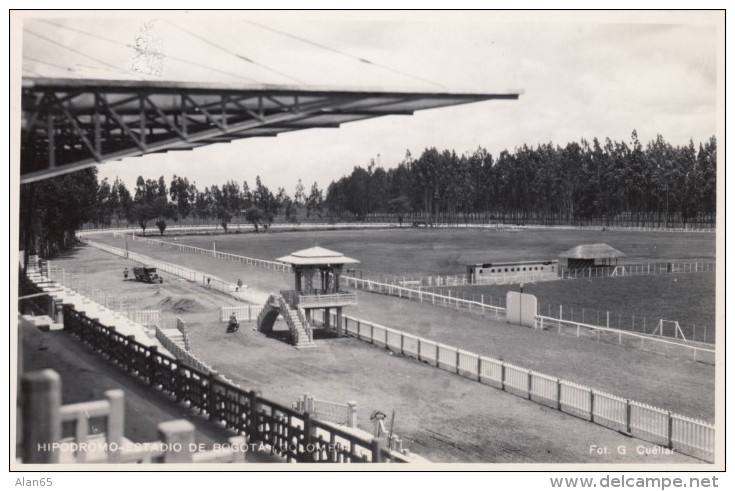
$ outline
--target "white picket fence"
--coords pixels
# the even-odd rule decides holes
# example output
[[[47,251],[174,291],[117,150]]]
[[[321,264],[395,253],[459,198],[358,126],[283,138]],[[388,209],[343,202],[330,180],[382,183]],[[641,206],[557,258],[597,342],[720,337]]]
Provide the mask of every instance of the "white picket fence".
[[[234,313],[238,321],[251,321],[256,319],[263,305],[254,306],[256,305],[242,305],[240,306],[226,306],[220,307],[220,322],[225,322],[229,320],[231,315]]]
[[[572,269],[560,268],[559,274],[565,279],[581,279],[603,277],[642,276],[681,273],[694,273],[715,272],[717,267],[715,261],[673,261],[661,263],[647,263],[619,265],[607,268]]]
[[[112,235],[116,237],[122,237],[134,242],[140,242],[182,252],[192,253],[223,260],[237,262],[247,265],[291,274],[292,270],[290,265],[276,261],[272,261],[254,258],[233,254],[225,253],[212,249],[208,249],[145,237],[116,232]]]
[[[461,308],[466,309],[469,311],[484,314],[489,313],[494,315],[496,319],[505,314],[505,309],[503,308],[484,303],[484,298],[482,295],[480,301],[463,299],[449,295],[443,295],[424,290],[389,284],[342,275],[341,279],[345,282],[346,286],[352,286],[366,291],[388,295],[415,301],[436,307],[453,308],[457,310]]]
[[[161,326],[161,310],[147,309],[143,310],[137,309],[131,309],[121,312],[121,313],[133,322],[149,327],[158,325]]]
[[[703,343],[687,345],[679,341],[672,341],[662,337],[653,336],[617,329],[537,315],[537,328],[547,329],[554,325],[558,334],[575,334],[577,338],[594,336],[598,341],[611,342],[617,344],[635,347],[674,357],[690,359],[699,362],[713,365],[715,361],[714,347]],[[375,293],[384,294],[415,301],[436,307],[460,309],[482,314],[491,313],[497,321],[505,314],[505,308],[484,303],[484,295],[479,301],[460,298],[449,295],[442,295],[419,289],[408,288],[396,285],[351,277],[343,276],[346,285]]]
[[[665,338],[628,331],[572,321],[558,319],[545,316],[537,315],[535,328],[540,329],[554,329],[560,334],[573,335],[578,338],[583,337],[595,339],[621,345],[639,348],[673,357],[690,359],[697,362],[714,365],[716,352],[714,346],[703,343],[690,344]]]
[[[500,284],[513,284],[542,282],[562,279],[581,279],[682,273],[693,273],[712,272],[716,271],[716,263],[712,261],[676,261],[665,263],[653,263],[622,265],[606,268],[570,269],[560,266],[558,272],[546,273],[532,273],[526,272],[497,274],[485,277],[476,277],[471,281],[467,274],[415,274],[397,275],[360,270],[354,272],[354,276],[382,283],[411,288],[422,287],[435,287],[478,286]]]
[[[308,394],[305,394],[291,405],[293,408],[302,413],[307,412],[317,419],[327,421],[351,428],[357,428],[357,403],[353,401],[349,401],[346,403],[340,403],[318,399]]]
[[[516,225],[493,222],[491,223],[435,223],[431,225],[435,228],[449,228],[509,230],[584,230],[642,232],[664,232],[715,233],[717,228],[671,227],[640,227],[581,225]],[[270,229],[288,230],[317,229],[361,229],[384,228],[395,228],[398,224],[394,222],[377,221],[379,222],[352,222],[276,223],[269,225]],[[204,224],[206,225],[172,225],[167,227],[167,232],[206,233],[220,231],[224,232],[220,225]],[[140,228],[122,227],[116,228],[89,228],[78,231],[77,235],[82,235],[107,232],[113,232],[135,234],[139,232]],[[252,224],[238,223],[228,225],[228,231],[254,230]],[[403,225],[403,228],[411,229],[410,225]]]
[[[714,462],[715,450],[714,434],[715,428],[713,424],[679,415],[555,377],[417,336],[351,316],[342,316],[344,329],[347,334],[356,338],[424,362],[436,367],[502,390],[615,430],[625,432],[634,436],[710,462]],[[336,314],[332,313],[334,326]]]
[[[208,288],[225,293],[240,300],[249,302],[255,304],[263,304],[267,299],[268,295],[247,288],[243,288],[238,291],[237,285],[220,279],[210,274],[197,271],[170,263],[154,259],[144,255],[91,240],[85,239],[86,243],[101,250],[135,261],[150,267],[154,267],[161,271],[166,272],[193,282],[197,282]]]
[[[493,276],[477,277],[471,282],[467,274],[419,274],[397,275],[368,271],[356,270],[351,276],[363,280],[369,280],[380,283],[403,287],[412,288],[470,286],[502,284],[513,284],[518,283],[551,281],[559,279],[558,273],[532,273],[528,272],[512,273],[499,273]]]

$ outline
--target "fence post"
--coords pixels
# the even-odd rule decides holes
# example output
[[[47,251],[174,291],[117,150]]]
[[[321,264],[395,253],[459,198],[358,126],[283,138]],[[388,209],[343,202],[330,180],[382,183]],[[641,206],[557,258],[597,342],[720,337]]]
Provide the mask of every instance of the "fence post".
[[[594,409],[595,411],[594,403],[595,401],[594,392],[593,388],[589,390],[590,411],[590,422],[594,422]]]
[[[349,427],[353,428],[357,428],[357,402],[353,401],[348,401],[347,403],[349,407],[350,414],[349,415]]]
[[[109,444],[108,451],[108,460],[112,463],[116,463],[121,461],[121,449],[124,433],[124,391],[117,389],[105,391],[105,396],[110,406],[110,410],[107,425],[107,440]]]
[[[456,373],[459,374],[460,370],[459,371],[460,363],[460,354],[458,349],[455,349],[456,357],[455,361],[455,365]]]
[[[146,369],[147,373],[148,383],[150,386],[154,386],[156,381],[155,373],[156,374],[157,361],[155,357],[158,353],[158,346],[153,345],[148,347],[149,352],[148,361]],[[156,331],[159,331],[158,326],[156,326]]]
[[[250,423],[248,430],[248,443],[252,444],[254,442],[260,440],[259,430],[260,422],[260,400],[261,392],[258,390],[253,390],[248,394],[249,400]]]
[[[307,450],[314,445],[312,445],[313,429],[313,425],[311,419],[311,415],[309,412],[305,412],[303,416],[304,426],[304,441],[305,459],[303,459],[307,462],[313,462],[313,453]]]
[[[124,360],[125,364],[124,369],[128,372],[132,371],[134,367],[133,356],[130,349],[125,349],[124,352],[127,356],[123,357],[126,359]],[[127,339],[126,348],[135,341],[135,335],[129,335],[124,337]],[[98,319],[92,319],[94,323],[98,323]]]
[[[158,429],[159,437],[167,450],[163,457],[163,463],[190,463],[193,459],[190,449],[190,445],[194,443],[194,428],[193,424],[186,420],[181,419],[171,421],[163,422],[158,425]]]
[[[506,390],[505,381],[505,375],[506,373],[505,366],[504,362],[501,362],[501,389],[505,391]]]
[[[400,337],[400,344],[401,354],[404,354],[404,337],[403,332],[401,332]]]
[[[436,343],[435,346],[435,366],[438,367],[439,367],[439,362],[440,348],[438,343]]]
[[[628,435],[632,435],[631,420],[631,408],[630,401],[631,400],[627,399],[625,400],[626,406],[626,432]]]
[[[530,401],[532,398],[532,371],[529,370],[527,374],[527,391],[528,395],[527,397]]]
[[[61,437],[61,419],[60,415],[61,397],[61,378],[54,370],[46,369],[24,375],[22,381],[22,457],[24,463],[59,463],[59,453],[50,451],[50,445],[59,441]]]
[[[556,409],[560,411],[561,411],[562,407],[561,400],[561,387],[562,389],[561,379],[557,378],[556,381]]]
[[[375,437],[374,437],[371,442],[372,463],[379,463],[383,462],[381,451],[380,439]]]
[[[668,448],[673,449],[673,422],[672,413],[669,411],[667,411],[667,434]]]

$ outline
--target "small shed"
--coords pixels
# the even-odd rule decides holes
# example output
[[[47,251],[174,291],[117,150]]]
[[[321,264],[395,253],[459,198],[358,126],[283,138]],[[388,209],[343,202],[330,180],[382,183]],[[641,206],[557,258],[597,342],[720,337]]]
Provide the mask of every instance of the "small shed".
[[[617,265],[617,259],[620,257],[625,257],[625,254],[606,244],[584,244],[573,248],[560,254],[559,257],[567,259],[567,269],[588,269],[603,266],[608,266]]]

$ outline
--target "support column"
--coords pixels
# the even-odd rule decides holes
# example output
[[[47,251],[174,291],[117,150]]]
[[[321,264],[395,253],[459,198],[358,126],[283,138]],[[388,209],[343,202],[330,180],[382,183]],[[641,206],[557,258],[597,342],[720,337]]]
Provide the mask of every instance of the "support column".
[[[326,328],[329,328],[330,326],[330,310],[329,308],[325,308],[324,311],[324,316],[323,323]]]
[[[306,278],[306,284],[303,289],[309,292],[310,292],[314,289],[313,286],[313,270],[309,269]]]
[[[336,328],[338,337],[342,337],[344,333],[343,334],[342,317],[342,307],[337,307],[336,310]]]
[[[59,442],[61,435],[61,418],[60,414],[61,402],[61,380],[59,375],[54,371],[48,369],[26,374],[21,381],[22,413],[22,455],[24,463],[35,464],[59,463],[59,451],[51,451],[51,444]]]
[[[307,322],[310,323],[312,322],[312,309],[305,309],[305,317]]]

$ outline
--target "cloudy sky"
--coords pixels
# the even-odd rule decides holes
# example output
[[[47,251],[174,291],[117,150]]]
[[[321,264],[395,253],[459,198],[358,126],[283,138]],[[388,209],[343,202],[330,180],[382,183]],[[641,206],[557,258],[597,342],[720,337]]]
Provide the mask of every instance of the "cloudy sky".
[[[317,180],[321,188],[372,158],[387,169],[401,160],[408,149],[416,157],[429,145],[468,153],[481,145],[494,154],[519,146],[550,142],[561,144],[597,137],[628,141],[634,128],[644,143],[660,134],[674,144],[698,143],[717,133],[718,35],[715,12],[700,18],[686,12],[667,14],[584,13],[580,14],[491,12],[425,13],[296,13],[240,12],[227,14],[179,13],[130,13],[103,18],[66,13],[66,18],[24,19],[22,48],[24,76],[139,79],[143,76],[131,70],[135,63],[134,39],[144,31],[155,48],[165,54],[157,80],[198,81],[391,88],[425,90],[522,91],[519,101],[491,101],[419,112],[412,116],[393,116],[347,124],[338,129],[316,129],[168,154],[153,155],[100,165],[100,178],[118,176],[131,185],[138,175],[169,180],[174,173],[195,181],[200,189],[232,179],[252,183],[258,174],[271,189],[284,186],[291,195],[299,177],[308,185]]]

